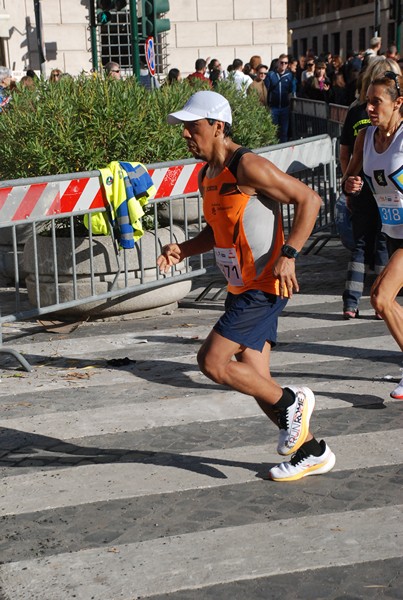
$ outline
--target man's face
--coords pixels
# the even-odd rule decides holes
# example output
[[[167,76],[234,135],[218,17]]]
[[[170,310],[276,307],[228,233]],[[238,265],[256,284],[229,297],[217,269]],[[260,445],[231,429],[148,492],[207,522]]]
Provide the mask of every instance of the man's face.
[[[111,78],[119,80],[121,79],[120,67],[116,65],[109,71],[109,74]]]
[[[213,147],[214,135],[216,128],[215,124],[211,125],[206,119],[200,119],[200,120],[183,123],[183,136],[186,141],[189,150],[195,158],[206,160],[208,160],[211,155]]]
[[[261,67],[257,72],[257,80],[264,81],[268,73],[268,69],[264,67]]]
[[[288,66],[288,59],[285,57],[278,59],[277,71],[281,74],[285,72],[287,70]]]

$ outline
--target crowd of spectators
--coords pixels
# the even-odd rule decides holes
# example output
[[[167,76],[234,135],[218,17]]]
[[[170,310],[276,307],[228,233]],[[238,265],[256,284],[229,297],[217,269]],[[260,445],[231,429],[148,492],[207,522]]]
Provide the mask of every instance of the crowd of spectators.
[[[350,106],[356,99],[359,94],[360,77],[372,58],[381,54],[381,38],[373,37],[366,51],[348,52],[344,60],[340,55],[333,55],[329,52],[316,55],[312,49],[297,58],[284,54],[272,60],[270,64],[258,55],[252,55],[247,63],[240,58],[235,58],[225,69],[218,58],[197,58],[193,72],[183,79],[180,68],[172,67],[163,79],[162,87],[179,84],[185,80],[191,85],[196,81],[204,81],[213,90],[221,79],[231,80],[242,95],[255,94],[259,102],[266,106],[279,130],[280,141],[287,141],[288,117],[290,98],[297,97],[323,101],[340,105]],[[17,82],[13,80],[10,70],[0,66],[0,112],[10,104],[14,90],[23,86],[34,87],[37,76],[33,70],[28,69],[25,76]],[[141,65],[140,83],[151,90],[161,87],[159,78],[150,76],[146,65]],[[119,63],[110,61],[103,66],[104,76],[118,80],[124,75]],[[55,83],[70,75],[57,68],[53,68],[49,76],[49,82]],[[382,55],[391,60],[400,61],[396,46],[392,43]]]

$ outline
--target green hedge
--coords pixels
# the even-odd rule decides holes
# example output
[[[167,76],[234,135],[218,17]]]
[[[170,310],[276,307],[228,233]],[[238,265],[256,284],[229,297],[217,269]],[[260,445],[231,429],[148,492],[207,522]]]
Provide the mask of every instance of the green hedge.
[[[133,78],[117,81],[94,77],[81,76],[75,79],[65,78],[53,84],[41,80],[32,91],[26,88],[16,91],[9,109],[0,114],[0,180],[92,170],[106,166],[112,160],[139,161],[145,163],[170,161],[190,157],[179,127],[169,126],[166,121],[167,114],[181,108],[196,88],[185,84],[166,86],[152,92],[148,91]],[[236,91],[231,83],[223,81],[216,90],[229,99],[233,112],[233,132],[235,142],[253,148],[267,146],[277,142],[276,129],[272,123],[268,112],[259,104],[256,95],[244,97]]]

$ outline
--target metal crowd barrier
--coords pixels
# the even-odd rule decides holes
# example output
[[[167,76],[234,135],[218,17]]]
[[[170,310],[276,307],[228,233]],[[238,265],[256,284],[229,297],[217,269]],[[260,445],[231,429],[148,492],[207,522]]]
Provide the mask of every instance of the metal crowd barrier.
[[[292,98],[290,115],[291,119],[291,134],[293,139],[299,139],[314,135],[327,134],[332,138],[339,138],[349,107],[325,102],[296,97],[298,98]]]
[[[2,347],[2,324],[38,317],[53,313],[65,314],[77,310],[91,315],[95,305],[104,302],[107,309],[111,304],[129,302],[157,288],[165,295],[171,283],[186,282],[206,272],[206,266],[202,254],[188,259],[165,275],[160,274],[156,265],[157,258],[166,243],[188,239],[197,234],[203,227],[202,204],[197,188],[197,179],[202,163],[192,160],[147,165],[157,190],[155,198],[149,202],[147,219],[154,219],[153,227],[129,250],[120,250],[111,230],[111,236],[95,236],[90,228],[83,239],[76,234],[74,224],[83,215],[106,210],[98,171],[0,182],[0,252],[0,265],[4,284],[0,289],[0,352],[13,355],[27,371],[31,369],[26,359],[13,349]],[[313,233],[332,231],[336,184],[335,141],[325,134],[305,140],[254,150],[273,162],[282,170],[300,179],[317,191],[324,201]],[[284,205],[282,209],[286,234],[292,222],[292,206]],[[67,222],[67,238],[57,236],[61,218]],[[3,250],[8,240],[8,251]]]

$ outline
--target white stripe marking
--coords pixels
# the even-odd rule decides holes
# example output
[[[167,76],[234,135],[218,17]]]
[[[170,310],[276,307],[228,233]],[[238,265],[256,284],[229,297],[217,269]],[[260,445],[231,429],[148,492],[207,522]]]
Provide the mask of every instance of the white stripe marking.
[[[403,521],[401,517],[403,506],[394,506],[311,516],[225,528],[161,538],[137,543],[120,545],[113,548],[97,548],[3,565],[0,569],[3,590],[8,597],[20,600],[57,600],[74,597],[84,600],[96,599],[101,600],[142,598],[160,594],[276,575],[403,557]]]
[[[153,183],[158,192],[160,186],[165,176],[166,176],[168,172],[168,168],[156,168],[152,176]]]
[[[177,454],[168,452],[150,453],[148,464],[137,463],[135,452],[140,452],[139,461],[145,459],[141,452],[147,452],[147,448],[131,448],[133,455],[128,454],[121,459],[128,462],[78,466],[7,477],[0,481],[0,515],[30,513],[54,508],[163,493],[170,493],[193,489],[217,487],[256,481],[256,472],[260,470],[266,473],[271,466],[280,462],[280,457],[265,445]],[[403,461],[400,429],[392,431],[339,436],[326,439],[338,459],[334,471],[353,470],[397,464]],[[184,456],[182,467],[172,466],[171,459]],[[38,450],[33,456],[39,461],[41,456],[48,457],[53,453]],[[88,456],[82,451],[82,460],[91,460],[94,456],[93,448]],[[100,449],[100,456],[108,455],[108,449]],[[80,456],[79,446],[73,456]]]
[[[183,194],[185,188],[188,183],[191,176],[197,165],[191,164],[193,165],[184,165],[184,166],[171,192],[171,196]]]
[[[225,391],[219,392],[212,391],[210,394],[187,397],[168,397],[164,399],[126,404],[109,405],[90,409],[52,412],[9,418],[3,417],[0,421],[0,427],[59,439],[62,431],[63,440],[126,432],[133,432],[158,427],[178,426],[197,422],[201,423],[255,417],[267,419],[255,401],[251,398],[236,392]],[[359,396],[359,388],[356,392],[353,382],[345,380],[345,390],[337,389],[340,394],[357,394],[353,404],[345,400],[325,397],[329,386],[328,382],[317,384],[316,388],[323,387],[323,392],[316,392],[316,411],[342,408],[346,409],[369,404],[370,400],[367,393]],[[374,382],[371,395],[388,396],[385,392],[391,387],[389,382]],[[388,403],[394,401],[387,397]]]
[[[73,210],[77,211],[89,209],[94,199],[100,188],[100,179],[94,177],[89,179]]]

